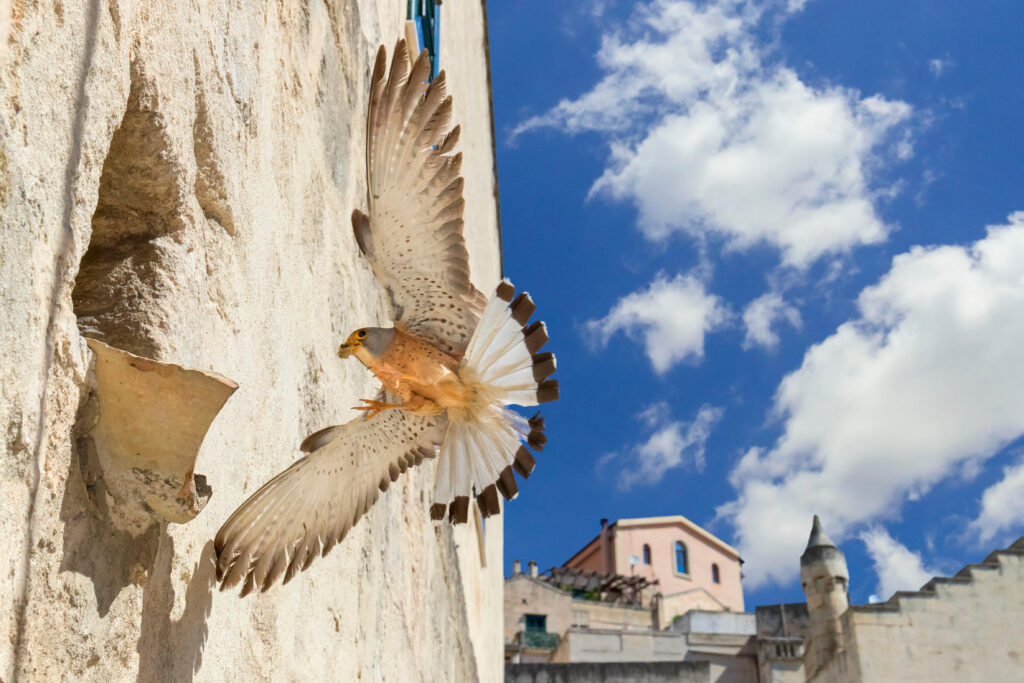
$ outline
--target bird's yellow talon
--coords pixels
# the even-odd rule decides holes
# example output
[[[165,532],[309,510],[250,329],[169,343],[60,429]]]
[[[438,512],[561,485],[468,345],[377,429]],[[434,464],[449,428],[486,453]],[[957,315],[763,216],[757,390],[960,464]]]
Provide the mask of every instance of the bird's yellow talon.
[[[392,404],[369,399],[361,399],[361,402],[368,404],[366,405],[353,407],[356,410],[367,412],[367,419],[372,419],[384,410],[400,408],[400,405]]]

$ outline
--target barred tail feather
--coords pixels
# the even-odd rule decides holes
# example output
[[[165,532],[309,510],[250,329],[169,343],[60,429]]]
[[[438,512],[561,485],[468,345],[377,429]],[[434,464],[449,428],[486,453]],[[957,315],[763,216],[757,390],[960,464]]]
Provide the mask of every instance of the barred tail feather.
[[[538,353],[549,340],[544,322],[528,320],[537,308],[527,292],[521,293],[513,299],[515,289],[508,280],[504,280],[489,301],[477,329],[469,343],[460,371],[472,375],[472,380],[487,386],[495,399],[505,405],[512,404],[530,406],[558,399],[558,380],[548,379],[557,369],[554,353]]]
[[[508,404],[533,405],[558,399],[558,381],[548,377],[556,371],[555,356],[539,350],[549,340],[543,323],[528,321],[537,308],[527,293],[516,295],[513,286],[506,280],[501,283],[485,308],[479,324],[468,346],[459,371],[464,381],[478,385],[490,404],[450,420],[440,451],[440,459],[431,514],[433,519],[461,523],[467,522],[470,497],[475,497],[483,518],[499,513],[501,508],[498,496],[511,500],[519,494],[514,472],[527,479],[535,465],[535,458],[527,447],[541,452],[547,440],[544,420],[538,413],[528,420],[503,406]]]
[[[434,520],[448,519],[451,523],[464,523],[468,520],[469,498],[475,496],[482,516],[487,517],[501,512],[498,494],[510,501],[518,495],[518,487],[513,472],[517,472],[526,479],[534,468],[535,459],[523,442],[536,450],[542,450],[547,440],[544,434],[544,421],[539,414],[528,420],[501,406],[491,405],[480,415],[471,415],[464,421],[453,421],[449,423],[440,451],[440,460],[435,487],[431,516]]]

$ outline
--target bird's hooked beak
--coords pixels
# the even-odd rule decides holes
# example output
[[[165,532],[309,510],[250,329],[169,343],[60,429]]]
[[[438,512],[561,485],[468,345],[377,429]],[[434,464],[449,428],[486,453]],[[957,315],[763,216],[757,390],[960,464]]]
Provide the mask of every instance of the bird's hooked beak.
[[[338,351],[338,356],[343,359],[349,358],[354,352],[362,346],[362,340],[366,335],[365,330],[358,330],[349,335],[345,342],[340,345]]]

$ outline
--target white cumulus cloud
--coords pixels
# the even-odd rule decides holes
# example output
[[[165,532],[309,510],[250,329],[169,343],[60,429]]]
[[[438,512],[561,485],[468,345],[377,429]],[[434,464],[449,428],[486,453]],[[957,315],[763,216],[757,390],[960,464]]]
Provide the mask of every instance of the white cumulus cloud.
[[[620,299],[604,318],[586,322],[586,330],[595,336],[599,345],[604,346],[617,332],[625,332],[630,338],[640,341],[656,372],[664,373],[677,363],[684,361],[698,361],[704,356],[704,341],[706,333],[723,325],[729,318],[728,310],[720,298],[707,292],[702,281],[692,275],[678,275],[670,280],[659,274],[647,289],[632,293]]]
[[[1002,479],[982,493],[980,514],[970,525],[969,530],[977,535],[978,543],[985,543],[1001,532],[1008,531],[1023,533],[1024,525],[1024,457],[1015,465],[1004,469]]]
[[[745,307],[742,316],[744,325],[746,329],[743,348],[747,349],[758,346],[773,350],[779,343],[778,334],[773,330],[777,320],[784,320],[795,328],[799,328],[802,323],[798,310],[783,299],[782,295],[776,292],[769,292],[754,300]]]
[[[892,537],[885,529],[875,526],[864,531],[858,536],[865,545],[874,565],[878,580],[876,594],[884,601],[898,591],[916,591],[934,576],[942,573],[925,567],[920,555],[912,551]]]
[[[599,465],[603,468],[616,459],[622,462],[619,478],[619,489],[629,489],[638,484],[654,485],[660,482],[669,470],[689,465],[702,473],[705,463],[705,446],[714,426],[722,417],[724,409],[705,404],[699,410],[692,422],[686,423],[672,419],[671,410],[667,403],[661,402],[649,407],[638,416],[652,432],[645,442],[634,446],[623,453],[614,453],[604,457]]]
[[[820,256],[884,240],[889,229],[874,209],[876,198],[892,190],[875,185],[872,170],[889,141],[906,154],[913,149],[906,137],[895,141],[894,135],[910,117],[910,105],[836,86],[809,87],[790,68],[765,62],[766,49],[754,35],[763,20],[758,4],[726,1],[698,3],[681,0],[656,0],[638,9],[625,31],[605,34],[597,60],[605,75],[591,90],[519,125],[513,136],[541,127],[554,127],[569,133],[596,131],[605,134],[611,147],[608,165],[590,192],[636,205],[640,230],[651,240],[661,240],[676,232],[724,238],[729,248],[741,249],[764,243],[777,247],[787,265],[804,266]]]
[[[1009,225],[990,227],[986,237],[969,246],[916,247],[894,258],[890,271],[875,285],[865,289],[858,299],[859,317],[840,326],[832,335],[806,352],[801,367],[782,380],[774,399],[774,412],[782,420],[782,434],[771,448],[749,450],[730,474],[738,498],[719,509],[719,515],[733,521],[745,557],[748,586],[787,581],[794,575],[793,558],[800,554],[809,521],[815,512],[828,517],[835,538],[897,513],[904,501],[922,496],[937,482],[978,465],[1024,433],[1024,257],[1024,211],[1010,216]]]

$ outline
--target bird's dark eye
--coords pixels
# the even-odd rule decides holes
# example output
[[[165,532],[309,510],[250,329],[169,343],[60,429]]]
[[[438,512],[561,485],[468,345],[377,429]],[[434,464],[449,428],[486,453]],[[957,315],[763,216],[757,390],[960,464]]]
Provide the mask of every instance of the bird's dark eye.
[[[359,330],[357,334],[358,338],[365,338],[367,334],[366,330]]]

